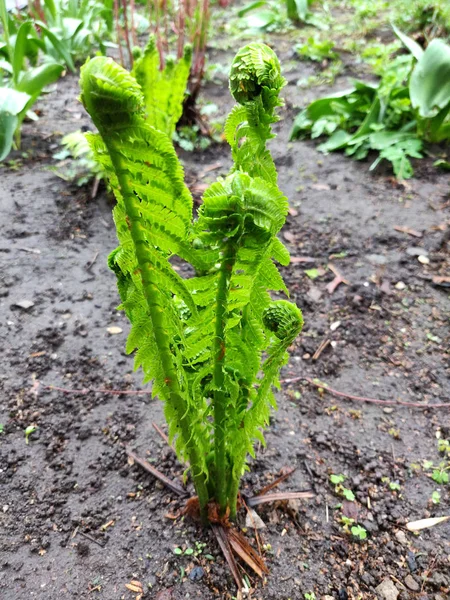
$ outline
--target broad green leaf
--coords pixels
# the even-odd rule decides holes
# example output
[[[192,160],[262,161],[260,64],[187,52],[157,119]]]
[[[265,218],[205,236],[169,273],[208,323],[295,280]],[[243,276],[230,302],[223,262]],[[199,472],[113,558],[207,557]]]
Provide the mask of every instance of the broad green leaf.
[[[381,150],[391,146],[396,143],[411,139],[417,139],[409,133],[405,133],[397,131],[390,131],[382,130],[384,131],[377,132],[370,135],[370,141],[372,149]]]
[[[46,8],[50,13],[53,19],[56,20],[58,15],[58,13],[54,0],[44,0],[44,3]]]
[[[65,39],[69,39],[74,37],[81,28],[83,28],[83,22],[81,19],[67,18],[63,18],[63,27],[64,35]]]
[[[22,93],[10,88],[1,87],[0,90],[0,161],[4,160],[8,155],[11,149],[14,137],[14,133],[17,127],[19,121],[18,116],[24,109],[30,98],[28,94]]]
[[[15,83],[19,80],[20,72],[22,71],[24,59],[26,52],[28,40],[28,36],[32,25],[30,21],[25,21],[20,27],[17,34],[14,49],[14,56],[12,65],[13,69],[13,78]]]
[[[287,10],[288,18],[294,21],[305,20],[309,10],[309,4],[308,0],[287,0],[286,5]]]
[[[41,90],[45,87],[56,81],[60,76],[65,67],[56,63],[47,63],[33,69],[31,69],[24,73],[17,86],[18,90],[26,93],[32,96],[38,96]]]
[[[13,141],[15,129],[16,129],[18,121],[17,116],[7,113],[0,111],[0,162],[4,160],[8,155],[11,149]]]
[[[4,60],[0,60],[0,68],[9,73],[12,74],[13,70],[12,66],[8,61]]]
[[[257,8],[260,8],[266,5],[266,1],[264,0],[257,0],[246,5],[238,12],[238,16],[241,17],[245,16],[247,13]]]
[[[420,59],[424,52],[421,46],[414,40],[402,32],[394,25],[392,25],[393,30],[397,36],[405,46],[418,61]]]
[[[409,87],[411,100],[413,107],[418,109],[420,116],[426,118],[434,117],[438,112],[446,107],[450,108],[450,47],[441,40],[433,39],[417,63],[412,74]]]
[[[18,115],[25,107],[30,98],[30,96],[26,93],[9,88],[4,87],[0,87],[0,113],[6,113],[10,115]]]
[[[74,73],[75,71],[75,66],[70,52],[67,46],[64,42],[60,41],[53,31],[46,27],[43,23],[39,23],[39,27],[41,28],[42,32],[49,40],[61,58],[64,59],[65,63],[70,70]]]
[[[343,130],[336,130],[333,134],[327,141],[323,143],[318,146],[318,150],[322,152],[332,152],[332,151],[344,148],[352,137],[352,135]]]
[[[307,111],[308,117],[312,120],[316,120],[321,117],[328,115],[334,114],[333,103],[351,94],[355,91],[355,88],[351,88],[337,93],[332,96],[325,97],[317,100],[313,102],[308,106]]]

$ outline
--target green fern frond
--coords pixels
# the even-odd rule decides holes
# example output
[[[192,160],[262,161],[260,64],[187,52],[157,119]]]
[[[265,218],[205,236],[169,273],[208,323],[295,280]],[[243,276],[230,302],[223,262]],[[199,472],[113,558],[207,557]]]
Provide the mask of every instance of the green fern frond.
[[[93,59],[82,69],[82,98],[100,133],[88,141],[105,170],[118,201],[113,213],[120,247],[109,256],[109,266],[115,272],[122,305],[132,325],[125,350],[135,353],[135,366],[143,368],[145,381],[152,381],[153,390],[164,402],[164,411],[178,455],[191,463],[193,479],[204,512],[208,501],[214,498],[224,515],[228,506],[234,515],[240,477],[245,469],[247,454],[254,455],[255,441],[264,442],[262,430],[268,423],[270,411],[276,404],[273,390],[278,384],[279,371],[287,359],[287,350],[302,327],[301,311],[288,301],[272,301],[271,292],[289,293],[274,262],[287,266],[290,254],[277,237],[287,215],[288,201],[278,188],[276,170],[265,143],[272,137],[271,124],[276,121],[275,108],[281,104],[278,95],[284,83],[275,54],[265,46],[253,43],[238,54],[233,64],[230,86],[236,99],[243,105],[232,110],[224,131],[231,148],[234,165],[229,175],[207,188],[196,221],[192,216],[192,199],[183,181],[183,173],[169,137],[176,113],[167,96],[167,83],[172,67],[156,77],[155,49],[150,44],[134,71],[142,86],[109,59]],[[177,255],[196,269],[196,276],[182,277],[171,265]],[[161,96],[161,105],[153,106],[145,92],[149,85]],[[165,120],[157,112],[169,101]]]
[[[118,202],[114,214],[119,242],[122,250],[114,256],[115,265],[121,269],[123,276],[130,275],[136,290],[145,298],[146,312],[140,306],[126,311],[133,324],[147,313],[152,326],[138,351],[136,359],[165,403],[165,414],[168,419],[169,431],[181,456],[186,456],[192,464],[193,476],[202,506],[206,506],[208,495],[205,482],[206,465],[201,450],[201,425],[189,397],[184,392],[186,379],[180,369],[182,360],[177,347],[170,340],[183,337],[181,320],[175,321],[171,316],[177,309],[173,286],[194,314],[197,310],[189,291],[167,260],[166,252],[155,246],[147,222],[146,215],[156,223],[159,217],[152,209],[156,204],[164,231],[172,231],[179,239],[187,239],[192,217],[192,199],[183,181],[183,172],[169,138],[146,123],[143,107],[143,95],[134,78],[110,59],[98,57],[86,63],[81,72],[82,101],[96,124],[110,158],[114,176],[111,182]]]
[[[185,46],[184,56],[178,61],[168,58],[164,69],[160,70],[160,56],[156,46],[155,38],[151,36],[143,54],[135,61],[132,73],[143,92],[148,122],[159,131],[163,131],[171,138],[177,123],[181,116],[183,104],[187,89],[187,83],[190,71],[192,55],[192,50],[189,45]]]

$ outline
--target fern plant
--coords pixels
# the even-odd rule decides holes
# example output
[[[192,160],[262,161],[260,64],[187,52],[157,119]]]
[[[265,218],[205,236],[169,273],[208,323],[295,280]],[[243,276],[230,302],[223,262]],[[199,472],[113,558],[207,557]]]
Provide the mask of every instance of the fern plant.
[[[238,104],[229,114],[224,133],[231,146],[234,164],[228,176],[212,184],[205,192],[198,217],[194,220],[192,198],[183,180],[183,172],[166,129],[155,127],[147,116],[145,98],[135,78],[109,58],[98,57],[88,61],[81,71],[82,100],[100,133],[89,137],[90,145],[106,171],[117,200],[114,217],[120,246],[109,255],[109,266],[116,274],[121,303],[132,325],[126,348],[128,353],[135,352],[135,367],[143,370],[146,382],[152,382],[152,390],[163,402],[170,434],[180,459],[189,463],[203,518],[207,518],[209,502],[216,502],[220,517],[236,514],[239,485],[248,454],[253,455],[255,441],[265,442],[261,431],[268,424],[270,408],[276,406],[273,388],[278,385],[279,370],[287,359],[287,351],[304,324],[300,310],[287,300],[272,300],[270,292],[288,293],[274,261],[287,266],[290,254],[276,236],[284,223],[289,203],[277,186],[277,172],[266,143],[272,136],[271,125],[277,120],[275,109],[281,104],[279,93],[285,83],[276,54],[264,44],[249,44],[238,53],[231,68],[230,89]],[[175,255],[193,267],[197,275],[184,278],[171,266]]]

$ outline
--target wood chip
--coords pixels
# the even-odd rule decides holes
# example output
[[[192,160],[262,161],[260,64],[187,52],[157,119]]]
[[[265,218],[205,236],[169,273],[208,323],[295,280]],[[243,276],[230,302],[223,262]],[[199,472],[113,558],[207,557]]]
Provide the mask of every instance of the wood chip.
[[[290,262],[291,264],[310,263],[314,263],[318,260],[316,258],[304,256],[291,256],[290,258]]]
[[[268,503],[278,501],[285,501],[295,499],[308,499],[315,498],[315,494],[309,491],[305,491],[301,492],[282,492],[278,493],[266,494],[259,496],[255,496],[247,499],[247,505],[253,507],[264,503]]]
[[[137,593],[142,594],[143,590],[142,583],[136,580],[132,580],[130,583],[126,584],[125,585],[126,588],[131,591]]]
[[[261,579],[264,573],[268,573],[268,569],[263,560],[251,546],[241,533],[234,529],[228,529],[226,532],[229,543],[233,550]]]
[[[107,332],[111,335],[114,335],[122,333],[123,329],[117,326],[112,326],[107,328]]]
[[[420,238],[422,238],[423,234],[422,233],[418,231],[405,226],[394,226],[394,230],[398,232],[407,234],[413,237]]]
[[[331,189],[329,185],[327,184],[315,183],[317,184],[312,184],[310,187],[315,190],[320,191],[328,191]]]

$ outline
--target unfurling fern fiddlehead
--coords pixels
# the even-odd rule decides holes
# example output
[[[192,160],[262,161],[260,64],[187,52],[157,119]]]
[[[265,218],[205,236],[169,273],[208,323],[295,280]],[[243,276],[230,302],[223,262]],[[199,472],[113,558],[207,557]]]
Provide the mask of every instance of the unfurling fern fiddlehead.
[[[235,514],[239,481],[256,440],[263,440],[261,430],[268,422],[270,406],[275,404],[271,386],[276,385],[279,371],[287,358],[286,351],[303,327],[300,309],[286,300],[271,300],[270,291],[288,293],[273,259],[286,266],[290,256],[276,236],[285,222],[289,204],[277,186],[276,169],[265,143],[272,137],[271,124],[276,121],[275,108],[280,105],[279,93],[284,83],[277,57],[266,45],[252,44],[239,52],[232,66],[230,88],[240,105],[232,111],[226,125],[226,136],[232,148],[234,164],[229,175],[206,189],[197,220],[192,218],[192,199],[183,182],[183,174],[168,134],[174,122],[169,114],[165,133],[159,115],[149,109],[137,81],[110,59],[96,58],[86,64],[82,72],[82,99],[101,135],[91,137],[91,145],[107,169],[117,200],[114,216],[120,246],[110,257],[109,264],[116,274],[122,305],[132,325],[126,351],[137,350],[135,364],[144,370],[146,381],[153,381],[153,392],[164,400],[170,438],[175,440],[178,456],[189,461],[201,508],[214,498],[222,515]],[[191,263],[201,275],[181,278],[169,260],[174,254]],[[144,77],[137,66],[136,79]]]

